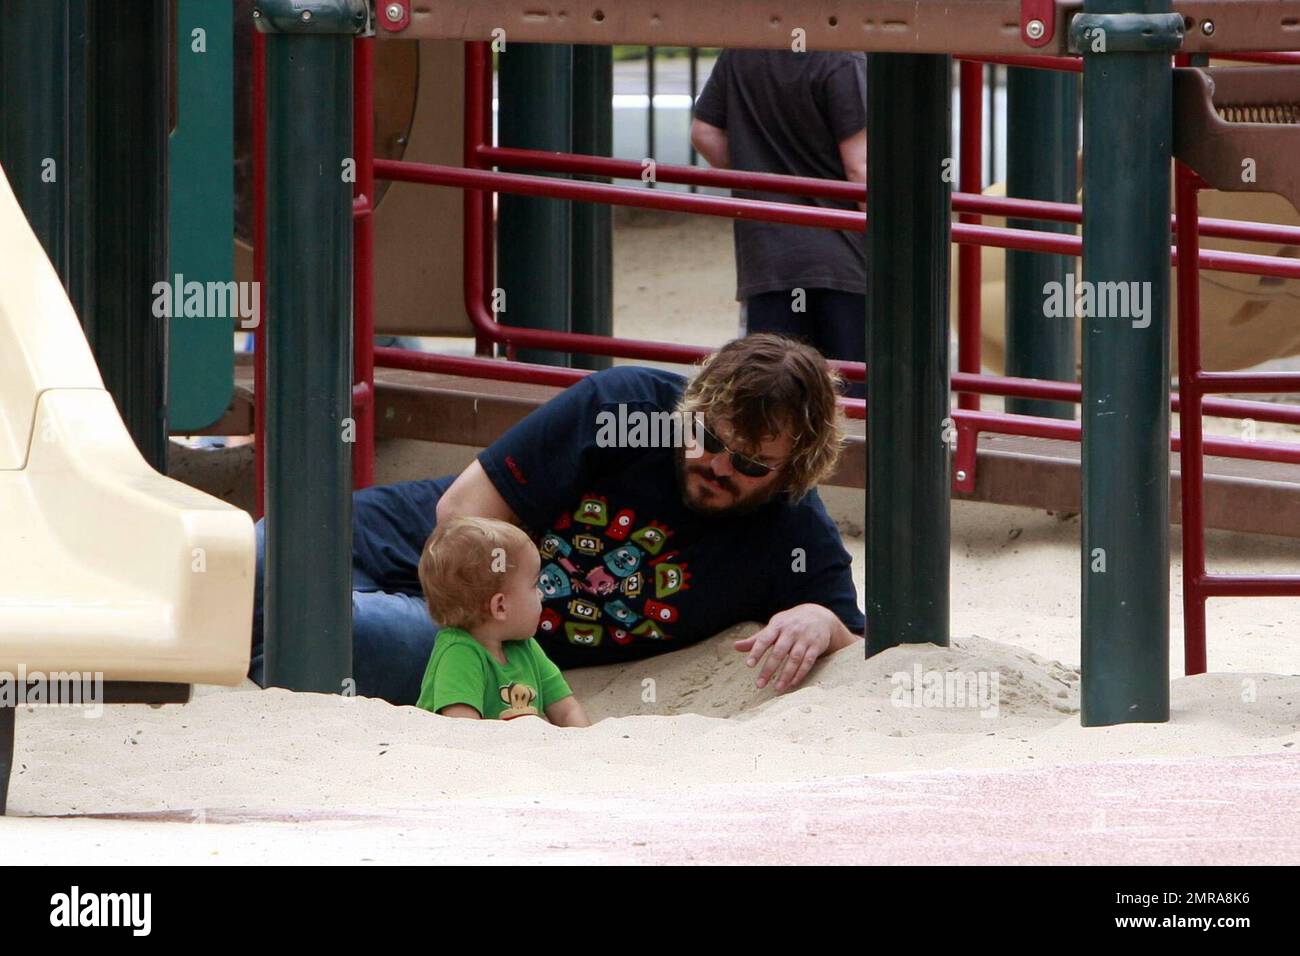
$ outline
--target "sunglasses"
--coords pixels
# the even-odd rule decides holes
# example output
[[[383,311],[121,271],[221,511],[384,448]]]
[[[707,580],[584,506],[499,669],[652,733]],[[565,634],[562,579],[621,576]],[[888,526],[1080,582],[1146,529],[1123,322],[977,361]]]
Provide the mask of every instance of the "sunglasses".
[[[708,427],[700,423],[700,428],[703,434],[703,447],[708,454],[715,455],[724,451],[730,452],[730,464],[739,474],[751,478],[762,478],[777,470],[776,466],[765,464],[728,448],[717,435],[712,432]]]

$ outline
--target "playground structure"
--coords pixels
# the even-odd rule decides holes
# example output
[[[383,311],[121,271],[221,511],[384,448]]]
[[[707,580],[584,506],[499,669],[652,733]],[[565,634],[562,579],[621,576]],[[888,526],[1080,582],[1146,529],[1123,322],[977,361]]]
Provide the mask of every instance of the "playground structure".
[[[713,11],[683,2],[582,4],[564,14],[513,3],[364,4],[358,0],[271,0],[259,3],[254,87],[257,218],[254,271],[267,295],[256,363],[258,478],[267,516],[267,681],[294,689],[338,692],[350,674],[350,491],[372,481],[376,366],[526,383],[569,385],[585,372],[516,361],[530,350],[690,363],[704,349],[503,323],[492,312],[492,194],[543,197],[804,224],[812,228],[866,229],[870,263],[868,399],[843,401],[848,416],[865,420],[865,445],[895,452],[867,457],[868,653],[909,641],[948,644],[947,498],[974,487],[979,436],[1007,434],[1083,443],[1083,723],[1093,725],[1168,718],[1168,553],[1171,399],[1182,418],[1183,516],[1188,563],[1188,672],[1204,671],[1204,600],[1210,596],[1300,595],[1300,577],[1225,578],[1204,573],[1202,457],[1206,453],[1300,463],[1295,446],[1203,438],[1201,412],[1300,423],[1297,408],[1213,398],[1213,392],[1300,392],[1300,374],[1201,373],[1196,338],[1196,268],[1300,277],[1294,258],[1197,251],[1197,233],[1295,242],[1295,228],[1196,222],[1195,191],[1215,176],[1205,159],[1177,150],[1197,171],[1178,166],[1177,248],[1182,376],[1177,400],[1168,388],[1169,161],[1191,107],[1176,99],[1172,55],[1189,56],[1244,54],[1270,62],[1265,74],[1297,102],[1296,54],[1264,55],[1293,46],[1300,2],[1244,0],[1174,4],[1175,14],[1141,2],[1079,4],[1008,0],[882,1],[836,13],[821,3],[786,2],[780,15],[753,1]],[[659,191],[492,169],[640,178],[641,165],[598,156],[491,145],[489,42],[499,28],[510,43],[636,43],[787,47],[791,28],[805,29],[809,48],[867,50],[870,161],[866,213]],[[959,290],[959,373],[948,374],[948,242],[977,253],[979,245],[1084,257],[1085,281],[1149,282],[1156,298],[1150,328],[1089,319],[1082,384],[979,374],[978,277],[967,257]],[[964,184],[956,195],[939,172],[951,155],[949,115],[950,54],[962,54],[963,112],[974,107],[979,60],[1085,74],[1085,140],[1115,143],[1115,149],[1084,151],[1084,205],[986,197]],[[456,187],[464,191],[464,305],[478,337],[478,359],[372,350],[375,180]],[[465,151],[460,167],[374,158],[370,89],[374,42],[390,37],[465,41]],[[659,180],[860,200],[861,189],[850,184],[659,165]],[[981,411],[984,394],[1083,405],[1083,422]],[[1082,240],[1073,235],[980,225],[980,214],[1085,224]],[[1283,156],[1295,125],[1260,122],[1262,156]],[[1086,43],[1091,30],[1105,30],[1105,53]],[[867,377],[862,364],[839,364],[848,379]],[[356,163],[355,184],[337,175],[349,158]],[[564,291],[556,287],[536,296],[542,309]],[[356,445],[339,439],[344,422],[355,425]],[[1243,124],[1231,120],[1224,140],[1230,147]],[[958,438],[952,462],[946,432]]]
[[[640,164],[599,157],[491,145],[487,39],[500,35],[510,41],[786,46],[790,28],[802,28],[810,46],[900,55],[869,57],[869,142],[874,142],[866,214],[871,286],[868,400],[843,402],[849,416],[866,418],[867,446],[907,450],[906,454],[868,456],[868,653],[911,640],[947,644],[947,495],[972,489],[980,433],[1083,441],[1085,725],[1167,718],[1169,477],[1168,170],[1174,116],[1172,55],[1240,54],[1275,64],[1265,76],[1287,103],[1298,96],[1294,54],[1259,55],[1291,46],[1295,11],[1286,4],[1179,5],[1177,15],[1103,4],[1076,18],[1077,4],[956,3],[879,4],[857,19],[795,4],[780,15],[743,3],[711,16],[682,3],[543,11],[507,4],[382,5],[374,35],[466,40],[465,158],[461,168],[369,159],[363,135],[358,137],[357,217],[354,385],[359,433],[357,483],[368,482],[374,376],[369,351],[371,177],[465,189],[465,303],[483,354],[499,345],[510,360],[529,348],[667,361],[694,361],[703,349],[504,324],[487,306],[492,191],[847,229],[866,227],[858,213],[738,199],[678,194],[490,170],[492,166],[607,177],[639,177]],[[1155,320],[1145,336],[1096,320],[1087,328],[1084,385],[979,375],[977,271],[967,268],[959,294],[959,408],[948,412],[946,242],[960,243],[1084,256],[1085,282],[1141,281],[1155,291]],[[1084,156],[1085,205],[949,194],[942,178],[929,175],[948,159],[948,63],[940,51],[1009,64],[1085,73],[1085,135],[1119,148]],[[1174,404],[1188,423],[1172,447],[1183,456],[1183,517],[1193,572],[1186,587],[1188,672],[1204,671],[1204,600],[1211,596],[1300,593],[1300,578],[1216,578],[1197,563],[1203,531],[1202,457],[1205,452],[1297,463],[1297,448],[1201,437],[1200,411],[1295,423],[1297,409],[1207,397],[1208,391],[1283,392],[1300,386],[1296,373],[1257,376],[1202,373],[1195,346],[1195,267],[1298,277],[1300,263],[1285,257],[1197,251],[1186,213],[1176,236],[1188,279],[1179,306],[1189,407]],[[373,361],[390,367],[537,383],[568,384],[583,372],[378,349]],[[752,173],[658,166],[658,180],[860,200],[858,187]],[[268,76],[275,77],[275,43],[298,44],[322,23],[275,4],[261,5]],[[979,411],[979,394],[1084,404],[1083,423]],[[1087,224],[1083,238],[949,221],[949,209],[968,218],[984,213]],[[1201,223],[1205,234],[1295,241],[1297,230],[1251,223]],[[368,129],[370,51],[359,41],[355,74],[358,129]],[[331,636],[337,674],[347,659],[346,619],[323,615],[316,629]],[[265,272],[272,289],[294,255],[268,232]],[[1252,144],[1280,157],[1294,129],[1269,122]],[[308,156],[267,153],[268,185]],[[295,304],[287,293],[282,306],[272,300],[267,362],[277,361],[276,317]],[[256,421],[277,429],[276,394],[258,385],[268,404]],[[944,423],[957,433],[956,473],[950,478]],[[285,108],[268,101],[268,129],[291,120]],[[1105,30],[1109,53],[1093,50],[1083,31]],[[1216,133],[1229,147],[1244,125],[1234,120]],[[321,670],[287,671],[277,679],[312,682]],[[1179,179],[1182,210],[1200,181]],[[971,71],[964,71],[964,105],[976,103]],[[289,555],[267,564],[292,581]],[[862,379],[863,367],[841,363],[846,378]],[[336,23],[363,8],[332,7]],[[347,92],[346,77],[333,65],[338,94]],[[340,288],[330,300],[335,311],[347,306]],[[268,542],[277,505],[268,498]]]

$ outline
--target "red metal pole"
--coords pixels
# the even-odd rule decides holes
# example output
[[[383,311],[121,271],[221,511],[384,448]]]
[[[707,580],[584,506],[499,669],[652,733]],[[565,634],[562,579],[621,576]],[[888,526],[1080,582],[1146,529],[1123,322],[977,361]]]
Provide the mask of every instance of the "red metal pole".
[[[492,212],[492,192],[486,189],[467,190],[463,191],[463,294],[466,311],[475,328],[475,354],[491,355],[496,338],[484,326],[487,278],[493,274]],[[487,42],[467,42],[464,46],[464,76],[465,98],[463,123],[464,137],[462,163],[467,168],[482,168],[484,164],[479,151],[490,145],[492,116],[491,65]],[[495,318],[488,316],[485,321],[495,324]]]
[[[265,143],[266,139],[265,116],[266,93],[265,82],[265,40],[261,31],[254,31],[252,38],[252,132],[253,194],[253,278],[259,299],[260,322],[253,335],[254,351],[254,447],[255,469],[255,518],[262,518],[265,507],[265,446],[266,356],[266,331],[269,318],[266,311],[265,182]]]
[[[572,369],[479,357],[455,356],[381,347],[375,349],[376,362],[381,367],[454,375],[471,376],[484,379],[566,387],[593,373],[588,370]],[[841,398],[840,404],[848,418],[863,419],[865,403],[862,399]]]
[[[1277,256],[1267,256],[1215,250],[1200,250],[1198,257],[1199,269],[1253,275],[1266,275],[1287,278],[1300,278],[1300,259],[1295,259]],[[1176,249],[1171,254],[1176,266],[1178,259]]]
[[[478,250],[482,263],[482,274],[485,287],[495,289],[495,278],[497,227],[496,216],[497,200],[495,191],[485,190],[481,192],[481,220],[483,224],[480,244]],[[485,43],[480,48],[481,67],[479,71],[481,98],[479,114],[481,134],[477,144],[489,147],[495,145],[494,114],[494,76],[492,59],[489,46]],[[492,344],[485,341],[485,354],[492,354]]]
[[[1259,52],[1251,53],[1214,54],[1216,59],[1255,63],[1285,65],[1295,65],[1300,64],[1300,52]]]
[[[582,380],[590,371],[478,357],[456,356],[403,349],[379,347],[375,349],[376,360],[381,367],[452,375],[476,377],[493,380],[566,387]]]
[[[983,67],[980,63],[962,62],[960,68],[960,187],[963,192],[979,194],[983,187]],[[981,368],[981,248],[964,243],[958,250],[957,302],[958,322],[958,367],[960,372],[978,374]],[[958,408],[977,411],[980,407],[979,395],[972,393],[959,393]],[[962,213],[959,222],[974,225],[981,223],[978,215]]]
[[[1199,311],[1198,239],[1196,221],[1198,184],[1196,175],[1181,163],[1175,162],[1177,228],[1177,246],[1184,264],[1178,267],[1179,420],[1182,529],[1182,553],[1185,675],[1201,674],[1206,671],[1206,596],[1203,590],[1205,570],[1204,519],[1204,442],[1203,437]]]
[[[865,216],[860,212],[776,202],[668,192],[546,177],[389,160],[376,160],[375,175],[385,179],[471,189],[490,189],[522,195],[539,196],[737,218],[773,221],[835,229],[865,230]]]
[[[657,164],[656,176],[660,181],[752,190],[860,201],[862,188],[839,181],[761,173],[718,170]],[[639,179],[643,169],[637,162],[582,155],[510,148],[481,147],[475,151],[467,151],[467,168],[482,168],[495,164],[518,169],[597,175],[613,178]],[[1061,222],[1082,223],[1081,207],[1077,204],[984,195],[962,189],[951,196],[953,212]],[[1201,236],[1287,244],[1300,244],[1300,227],[1203,217],[1200,221]],[[1176,217],[1171,216],[1171,231],[1176,228]]]
[[[779,174],[675,165],[655,162],[655,181],[711,187],[784,193],[790,195],[828,198],[857,203],[862,201],[863,186],[845,181]],[[637,180],[641,179],[644,169],[641,162],[587,155],[505,147],[482,147],[477,152],[480,163],[475,164],[523,170],[558,172]]]
[[[1262,596],[1285,597],[1293,597],[1300,596],[1300,576],[1288,575],[1204,575],[1202,581],[1202,591],[1205,596],[1222,597],[1258,597]]]
[[[765,201],[675,193],[518,174],[377,159],[374,172],[379,178],[469,189],[493,189],[511,193],[761,221],[767,221],[838,230],[865,230],[865,216],[858,212]],[[957,223],[951,229],[953,242],[1078,256],[1081,251],[1081,237],[1026,230]],[[1267,256],[1221,251],[1200,252],[1201,268],[1245,274],[1300,278],[1300,260],[1278,256]]]
[[[1249,241],[1289,244],[1300,244],[1300,227],[1213,218],[1200,218],[1199,223],[1199,235],[1207,237],[1239,239]]]
[[[1198,377],[1204,392],[1238,392],[1272,394],[1283,393],[1300,393],[1300,372],[1251,373],[1202,372]]]
[[[354,185],[354,279],[353,326],[354,390],[353,411],[356,441],[353,458],[354,488],[364,488],[373,484],[375,450],[373,258],[375,187],[374,172],[373,39],[359,38],[354,41],[354,101],[353,134],[356,181]]]
[[[1067,72],[1083,72],[1083,67],[1081,57],[1058,57],[1025,55],[1027,56],[966,56],[960,55],[954,58],[960,61],[979,65],[987,63]]]

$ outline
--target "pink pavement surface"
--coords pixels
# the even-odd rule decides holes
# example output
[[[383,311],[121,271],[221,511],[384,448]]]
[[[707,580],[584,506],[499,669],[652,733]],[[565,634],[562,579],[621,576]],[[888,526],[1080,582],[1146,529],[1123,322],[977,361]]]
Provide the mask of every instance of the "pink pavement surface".
[[[624,795],[576,794],[562,802],[526,798],[458,799],[413,808],[280,811],[175,811],[97,816],[96,823],[170,831],[169,839],[203,830],[203,847],[214,847],[226,863],[266,857],[310,861],[558,863],[1039,864],[1300,864],[1300,757],[1290,754],[1190,760],[1117,762],[1027,769],[884,774],[816,783],[716,786]]]

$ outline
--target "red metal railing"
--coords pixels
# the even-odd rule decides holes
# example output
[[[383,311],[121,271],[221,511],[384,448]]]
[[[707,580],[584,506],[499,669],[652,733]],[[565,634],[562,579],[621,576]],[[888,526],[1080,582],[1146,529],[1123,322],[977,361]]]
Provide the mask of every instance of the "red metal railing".
[[[863,212],[740,198],[687,194],[493,171],[491,166],[640,180],[642,164],[608,158],[495,147],[491,143],[491,75],[486,43],[466,43],[466,94],[462,168],[373,159],[371,136],[372,69],[370,40],[358,40],[355,82],[357,132],[355,353],[358,487],[373,478],[373,365],[564,386],[583,378],[585,371],[373,347],[373,191],[375,178],[461,188],[464,193],[464,305],[474,329],[478,356],[501,344],[510,360],[522,346],[689,364],[711,351],[702,347],[514,327],[499,322],[487,304],[493,257],[492,193],[503,192],[839,229],[865,230]],[[1197,235],[1300,244],[1300,228],[1196,217],[1195,188],[1180,179],[1177,208],[1170,224],[1177,241],[1170,257],[1179,267],[1180,384],[1186,397],[1172,396],[1183,434],[1171,436],[1171,447],[1182,456],[1187,673],[1204,671],[1204,602],[1207,597],[1246,594],[1300,594],[1300,578],[1269,576],[1220,576],[1204,574],[1203,454],[1300,464],[1300,445],[1203,437],[1201,413],[1300,425],[1300,407],[1209,397],[1208,392],[1300,392],[1300,374],[1211,373],[1200,370],[1196,286],[1200,269],[1300,278],[1300,261],[1283,257],[1200,250]],[[980,374],[979,247],[984,245],[1079,256],[1082,244],[1078,236],[981,225],[980,215],[1080,223],[1080,205],[980,195],[982,61],[1069,71],[1082,68],[1077,58],[1024,57],[969,58],[961,64],[961,190],[953,195],[952,241],[958,244],[958,371],[951,380],[959,402],[952,415],[958,436],[954,489],[973,492],[978,434],[996,433],[1079,441],[1079,422],[979,411],[978,395],[994,395],[1081,402],[1080,385]],[[862,202],[862,185],[790,176],[656,164],[657,181]],[[254,270],[262,278],[264,78],[259,34],[254,38],[255,176],[258,245]],[[257,359],[258,498],[262,492],[261,432],[264,367],[260,353]],[[1300,63],[1300,54],[1262,54],[1233,57],[1251,62]],[[863,363],[835,362],[847,379],[865,379]],[[841,399],[848,416],[864,417],[863,400]]]
[[[1178,311],[1180,460],[1183,557],[1184,665],[1186,674],[1201,674],[1207,670],[1206,629],[1206,602],[1209,597],[1242,596],[1300,596],[1300,576],[1208,574],[1206,570],[1204,500],[1204,454],[1216,454],[1213,440],[1203,438],[1203,412],[1210,410],[1212,400],[1204,396],[1211,392],[1300,392],[1300,375],[1205,372],[1202,367],[1199,320],[1198,232],[1196,228],[1198,193],[1203,184],[1197,175],[1181,163],[1175,163],[1175,204],[1179,226],[1177,240],[1185,265],[1178,269]]]
[[[357,39],[354,44],[354,159],[356,170],[353,209],[354,226],[353,341],[353,417],[355,425],[353,456],[354,487],[363,488],[372,484],[374,475],[374,357],[373,259],[375,188],[374,164],[373,55],[373,39]]]
[[[983,66],[978,63],[962,62],[959,68],[959,101],[961,138],[959,150],[960,182],[961,191],[967,195],[979,195],[983,188]],[[958,253],[957,300],[958,334],[958,368],[961,373],[979,375],[981,368],[981,253],[978,245],[961,244]],[[971,392],[960,392],[957,397],[958,409],[962,411],[978,411],[980,407],[979,394]],[[978,213],[962,211],[960,217],[960,223],[977,226],[981,224]],[[957,469],[974,478],[973,455],[970,469]]]

